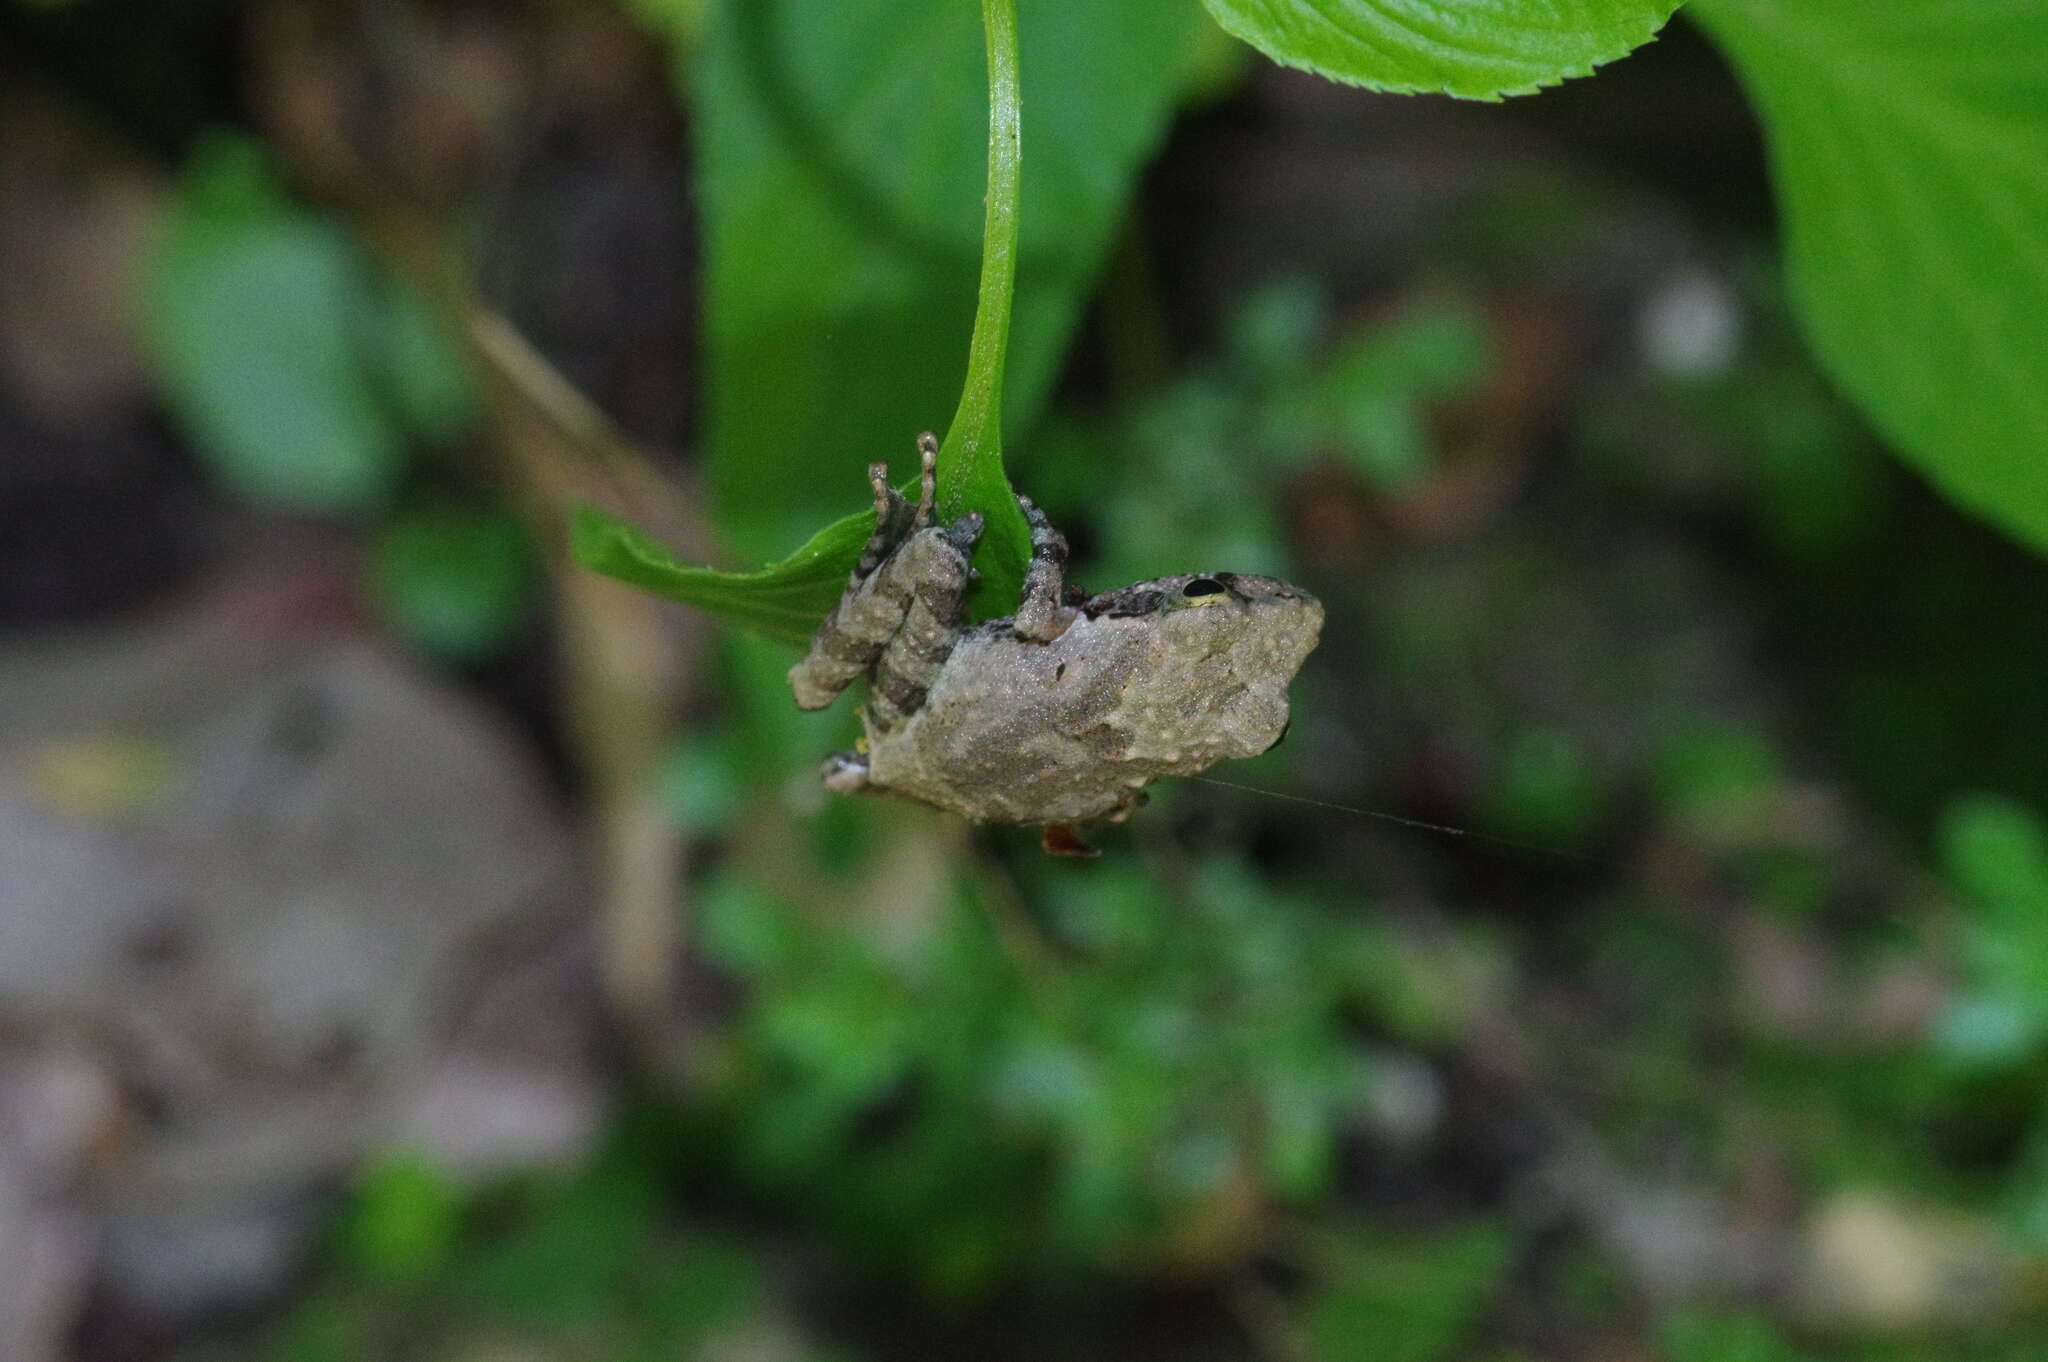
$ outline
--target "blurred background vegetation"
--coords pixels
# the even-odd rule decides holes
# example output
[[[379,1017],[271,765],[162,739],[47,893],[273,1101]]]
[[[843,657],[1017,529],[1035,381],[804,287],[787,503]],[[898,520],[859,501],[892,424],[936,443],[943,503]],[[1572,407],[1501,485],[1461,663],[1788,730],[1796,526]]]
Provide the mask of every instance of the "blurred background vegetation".
[[[2042,1357],[2048,1315],[2048,567],[1923,485],[1818,371],[1791,319],[1757,125],[1722,58],[1686,21],[1598,77],[1497,106],[1364,94],[1265,64],[1180,0],[1023,8],[1026,158],[1008,473],[1067,530],[1090,588],[1202,568],[1287,575],[1329,607],[1286,745],[1202,783],[1169,782],[1093,863],[1047,861],[1030,835],[822,792],[815,763],[851,737],[850,709],[798,714],[781,677],[791,655],[570,567],[559,543],[570,507],[591,500],[726,566],[777,555],[865,498],[862,471],[952,412],[974,303],[986,111],[976,8],[916,1],[4,0],[0,33],[0,1256],[0,1357],[231,1362],[1241,1358],[1296,1362],[1891,1362]]]

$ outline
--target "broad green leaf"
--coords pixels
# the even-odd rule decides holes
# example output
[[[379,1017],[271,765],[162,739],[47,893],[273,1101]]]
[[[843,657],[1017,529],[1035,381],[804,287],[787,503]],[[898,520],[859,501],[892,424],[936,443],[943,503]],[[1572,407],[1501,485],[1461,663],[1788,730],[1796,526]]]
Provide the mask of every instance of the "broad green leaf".
[[[403,469],[406,439],[377,392],[350,329],[366,290],[366,261],[340,225],[290,202],[259,147],[244,139],[222,136],[202,143],[194,154],[145,287],[144,328],[155,376],[171,408],[217,476],[247,497],[295,509],[350,512],[382,504]]]
[[[577,560],[586,567],[651,592],[717,614],[730,623],[777,642],[804,647],[822,617],[837,600],[873,526],[872,509],[831,523],[783,561],[750,572],[727,572],[685,564],[649,536],[605,512],[587,506],[578,509],[572,527],[572,550]]]
[[[2048,155],[2048,7],[2035,0],[1886,0],[1699,0],[1693,10],[1732,58],[1762,117],[1782,209],[1792,293],[1824,365],[1893,442],[1948,496],[2039,548],[2048,549]]]
[[[707,454],[721,525],[744,552],[771,554],[823,520],[866,502],[865,466],[886,459],[899,479],[913,468],[915,434],[942,426],[960,398],[974,311],[987,166],[988,88],[980,8],[967,0],[722,0],[689,75],[696,109],[707,257]],[[1140,163],[1164,130],[1197,20],[1187,0],[1121,0],[1113,5],[1022,5],[1023,213],[1016,250],[1017,302],[1003,387],[1009,432],[1023,428],[1042,402]],[[941,499],[1007,518],[1007,506],[983,504],[994,484],[947,485]],[[984,606],[999,613],[1009,607],[992,575]]]
[[[1676,8],[1679,0],[1203,0],[1221,27],[1278,61],[1340,81],[1397,93],[1438,93],[1487,100],[1528,92],[1584,74],[1649,42]]]

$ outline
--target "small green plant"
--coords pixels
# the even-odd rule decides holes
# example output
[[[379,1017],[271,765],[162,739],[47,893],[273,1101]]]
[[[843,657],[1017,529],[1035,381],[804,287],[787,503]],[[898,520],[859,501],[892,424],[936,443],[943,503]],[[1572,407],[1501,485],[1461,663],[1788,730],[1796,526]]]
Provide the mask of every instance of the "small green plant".
[[[728,1234],[670,1226],[660,1211],[660,1198],[674,1175],[675,1128],[661,1106],[629,1104],[598,1151],[576,1168],[503,1180],[482,1189],[461,1189],[425,1161],[389,1158],[359,1175],[326,1254],[327,1266],[318,1283],[227,1355],[258,1362],[359,1362],[363,1359],[469,1356],[475,1351],[569,1359],[669,1359],[725,1352],[787,1362],[846,1362],[851,1354],[816,1346],[786,1312],[761,1256]],[[191,1351],[194,1362],[223,1356],[220,1346]]]
[[[1263,885],[1239,861],[1204,857],[1175,891],[1132,864],[1045,870],[1049,921],[1023,921],[993,888],[960,883],[915,919],[877,924],[779,898],[734,876],[719,877],[701,899],[701,943],[711,958],[747,985],[746,1001],[709,1050],[711,1122],[704,1145],[750,1183],[842,1236],[850,1259],[913,1276],[938,1294],[974,1298],[1029,1280],[1195,1264],[1215,1268],[1257,1251],[1268,1211],[1310,1202],[1329,1191],[1340,1137],[1373,1105],[1380,1064],[1351,1037],[1347,1015],[1375,1015],[1396,1029],[1418,1026],[1414,1003],[1390,977],[1389,939],[1309,896]]]
[[[1959,1060],[1988,1065],[2011,1065],[2048,1049],[2048,829],[2034,812],[2009,800],[1980,796],[1955,800],[1942,826],[1942,851],[1946,866],[1970,913],[1964,946],[1969,972],[1963,993],[1944,1021],[1939,1038],[1943,1050]]]
[[[1967,1075],[2025,1083],[2048,1063],[2048,825],[2032,810],[2011,800],[1981,795],[1954,800],[1942,823],[1942,850],[1949,877],[1961,895],[1968,917],[1961,951],[1966,972],[1962,990],[1940,1021],[1934,1038],[1938,1053]],[[2029,1243],[2048,1246],[2048,1107],[2035,1100],[2006,1115],[2020,1124],[2017,1154],[2003,1189],[2007,1215]]]

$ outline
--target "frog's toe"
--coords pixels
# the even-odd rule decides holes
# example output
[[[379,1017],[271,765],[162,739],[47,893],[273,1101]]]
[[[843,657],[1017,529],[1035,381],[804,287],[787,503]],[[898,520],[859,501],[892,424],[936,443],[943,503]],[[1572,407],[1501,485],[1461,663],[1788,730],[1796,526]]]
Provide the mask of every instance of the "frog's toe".
[[[838,793],[854,793],[866,788],[869,782],[869,759],[853,749],[832,754],[821,766],[820,775],[825,787]]]

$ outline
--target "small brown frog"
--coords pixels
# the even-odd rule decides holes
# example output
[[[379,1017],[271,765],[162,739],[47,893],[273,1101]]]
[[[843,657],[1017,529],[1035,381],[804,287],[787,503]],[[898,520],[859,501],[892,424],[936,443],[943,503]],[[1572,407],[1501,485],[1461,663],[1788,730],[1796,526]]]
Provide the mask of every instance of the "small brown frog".
[[[1123,820],[1145,800],[1141,789],[1159,776],[1196,774],[1222,759],[1255,756],[1279,742],[1288,724],[1288,685],[1318,640],[1324,610],[1312,595],[1277,579],[1226,573],[1158,578],[1092,597],[1064,587],[1067,544],[1028,498],[1018,499],[1031,529],[1032,556],[1016,615],[966,626],[964,601],[983,518],[972,512],[943,527],[933,524],[937,439],[921,435],[922,491],[914,509],[888,484],[885,464],[870,467],[877,524],[844,593],[789,676],[800,708],[821,709],[858,676],[870,679],[861,749],[835,754],[823,766],[824,784],[837,791],[875,790],[915,800],[979,821],[1044,825],[1047,850],[1086,853],[1071,823]]]

